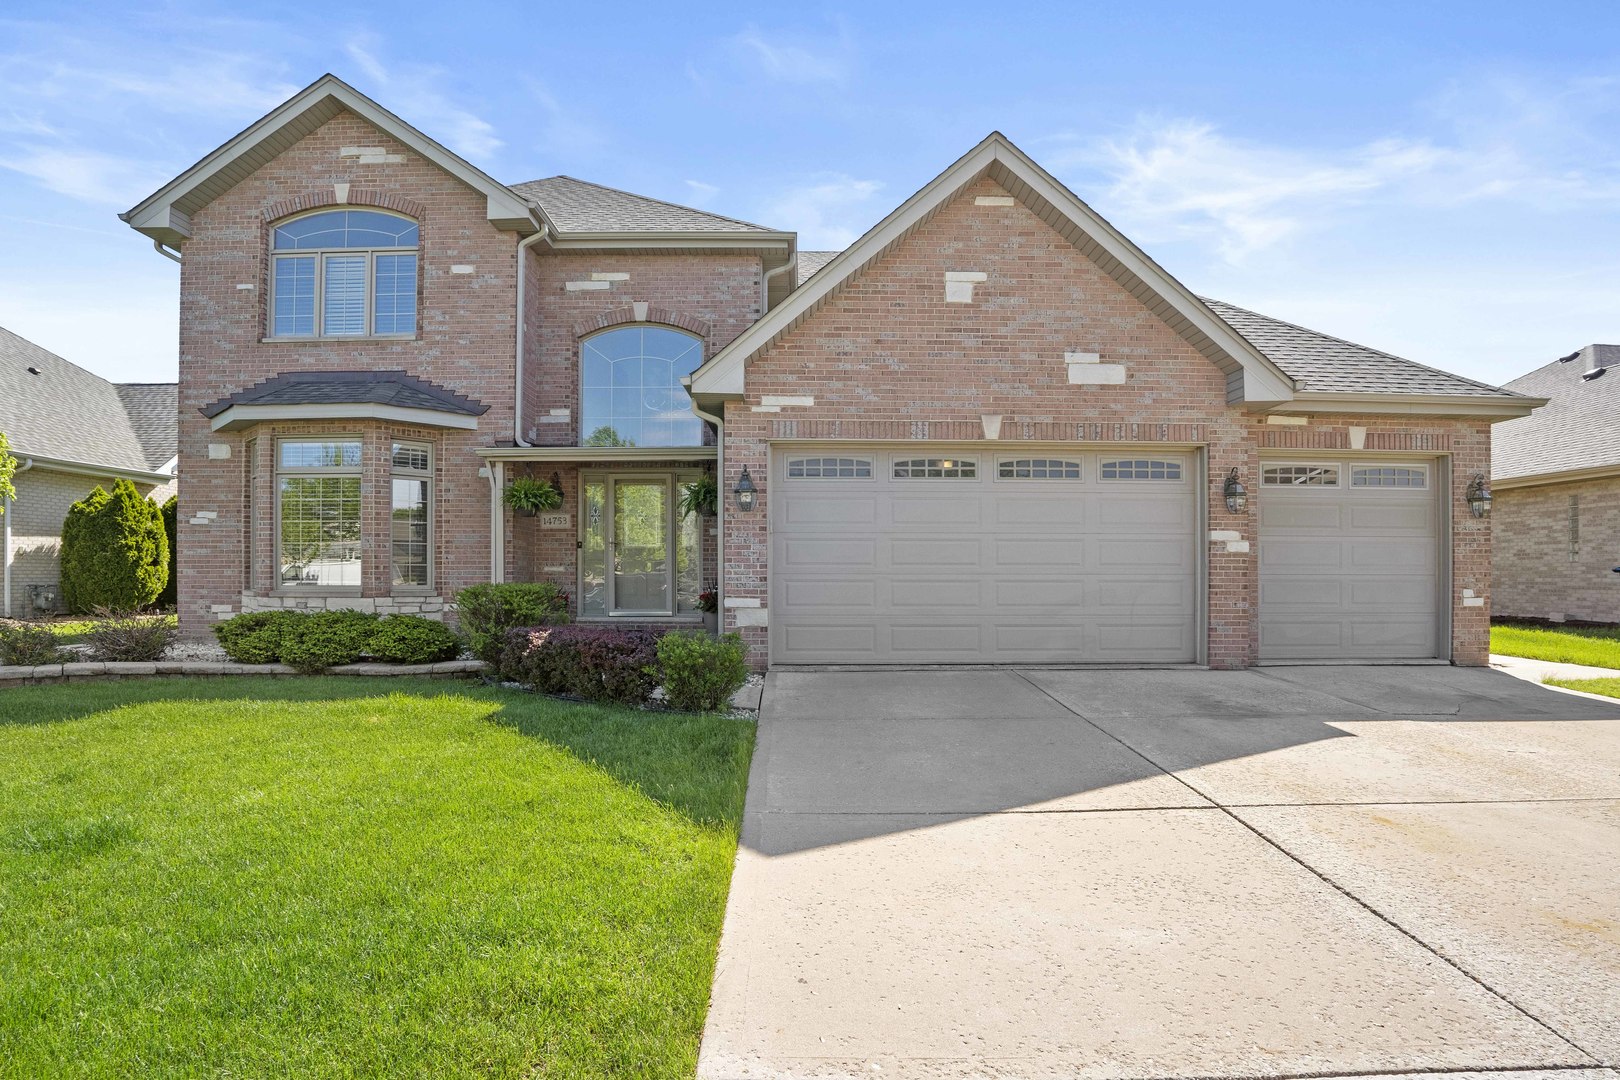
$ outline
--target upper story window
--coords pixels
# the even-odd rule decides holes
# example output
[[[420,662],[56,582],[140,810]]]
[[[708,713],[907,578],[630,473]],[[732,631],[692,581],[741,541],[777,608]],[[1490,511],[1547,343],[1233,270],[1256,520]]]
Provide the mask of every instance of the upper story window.
[[[377,210],[332,210],[287,219],[274,227],[272,239],[271,296],[271,334],[275,337],[354,337],[414,335],[416,328],[419,225],[409,218]]]
[[[582,342],[582,378],[581,443],[591,446],[701,446],[703,423],[691,410],[691,400],[681,381],[701,364],[703,357],[702,339],[686,333],[660,326],[628,326],[604,331]]]

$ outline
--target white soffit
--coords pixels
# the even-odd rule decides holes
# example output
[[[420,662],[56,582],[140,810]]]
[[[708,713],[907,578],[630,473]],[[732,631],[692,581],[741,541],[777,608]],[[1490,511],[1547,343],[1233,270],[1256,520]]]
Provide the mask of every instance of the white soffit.
[[[477,417],[458,413],[373,403],[312,403],[308,404],[239,404],[230,406],[211,419],[211,429],[215,431],[244,429],[265,421],[374,419],[440,428],[471,430],[477,429]]]
[[[827,264],[825,268],[696,371],[691,382],[693,395],[709,400],[742,397],[746,362],[813,312],[845,282],[926,221],[966,186],[987,175],[1023,202],[1227,373],[1236,401],[1275,403],[1293,398],[1293,381],[1155,262],[998,132],[989,136]]]

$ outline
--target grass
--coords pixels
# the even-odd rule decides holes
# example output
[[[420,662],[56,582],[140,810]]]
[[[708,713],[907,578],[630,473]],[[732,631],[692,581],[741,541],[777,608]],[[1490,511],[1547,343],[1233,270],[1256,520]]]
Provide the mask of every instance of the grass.
[[[0,691],[0,986],[0,1076],[364,1076],[679,1077],[693,1074],[736,841],[754,726],[749,722],[582,706],[476,685],[395,678],[387,692],[349,679],[242,679],[67,684]]]
[[[49,631],[56,636],[58,645],[78,644],[87,641],[89,632],[94,628],[97,620],[90,618],[62,617],[31,623]],[[167,621],[170,626],[176,625],[176,616],[172,614],[151,616],[152,619]]]
[[[1620,698],[1620,678],[1599,678],[1595,679],[1544,679],[1546,684],[1614,698]]]
[[[1620,628],[1606,627],[1560,627],[1556,629],[1538,625],[1496,624],[1491,627],[1491,653],[1555,662],[1579,664],[1620,669]]]

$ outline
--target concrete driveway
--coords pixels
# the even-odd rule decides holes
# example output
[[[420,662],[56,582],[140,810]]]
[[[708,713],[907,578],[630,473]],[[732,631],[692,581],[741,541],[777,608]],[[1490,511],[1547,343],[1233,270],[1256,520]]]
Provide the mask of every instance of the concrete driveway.
[[[770,675],[699,1073],[706,1080],[802,1077],[1248,1078],[1556,1069],[1561,1077],[1620,1077],[1603,1066],[1620,1065],[1620,708],[1482,670],[1444,667],[1305,667],[1256,670],[781,672]]]

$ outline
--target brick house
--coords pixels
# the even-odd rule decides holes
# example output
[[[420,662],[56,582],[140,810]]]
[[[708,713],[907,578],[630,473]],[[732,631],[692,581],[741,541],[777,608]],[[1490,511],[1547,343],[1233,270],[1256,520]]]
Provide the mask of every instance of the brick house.
[[[488,580],[554,580],[572,593],[576,618],[664,625],[698,624],[698,592],[718,586],[724,627],[744,634],[756,663],[1159,662],[1235,667],[1267,660],[1437,658],[1478,665],[1486,660],[1491,528],[1462,499],[1470,479],[1489,470],[1491,423],[1528,414],[1539,402],[1194,295],[998,133],[986,138],[844,252],[799,252],[795,235],[563,177],[502,185],[332,76],[323,77],[122,217],[181,260],[181,620],[191,636],[234,611],[293,606],[441,613],[465,585]],[[517,475],[553,480],[565,499],[554,513],[515,517],[500,496]],[[718,473],[719,514],[682,516],[675,506],[685,483]]]
[[[1510,421],[1496,429],[1492,453],[1494,508],[1493,596],[1496,615],[1620,624],[1620,546],[1613,542],[1620,530],[1620,374],[1608,375],[1620,365],[1620,345],[1592,344],[1547,364],[1507,384],[1509,389],[1548,401],[1531,416]]]
[[[117,479],[129,479],[140,494],[162,503],[175,493],[176,443],[176,385],[148,383],[114,384],[7,330],[0,327],[0,433],[5,435],[19,467],[13,481],[16,497],[5,502],[0,519],[0,618],[32,618],[62,611],[59,562],[62,525],[71,507],[98,486],[109,490]]]

